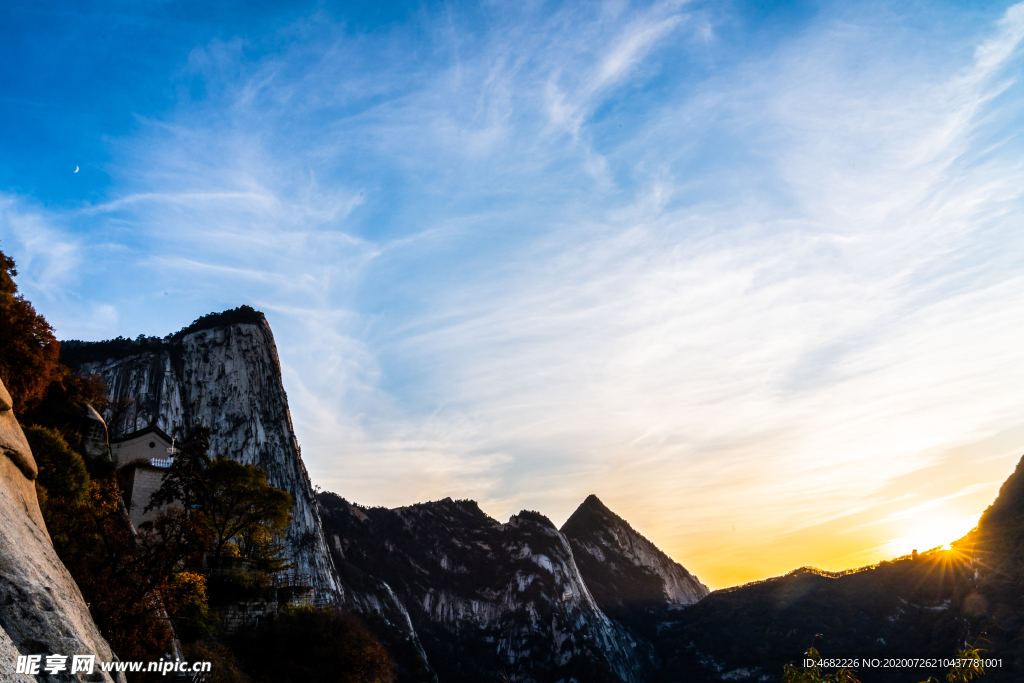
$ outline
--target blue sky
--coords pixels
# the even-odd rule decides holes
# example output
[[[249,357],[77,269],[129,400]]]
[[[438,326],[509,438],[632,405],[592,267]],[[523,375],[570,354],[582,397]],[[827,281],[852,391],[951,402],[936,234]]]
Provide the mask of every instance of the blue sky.
[[[303,453],[315,482],[359,502],[392,506],[449,496],[474,498],[499,519],[524,508],[542,509],[558,524],[592,492],[714,587],[810,564],[836,569],[877,560],[968,531],[1024,451],[1024,384],[1020,380],[1024,318],[1020,77],[1024,8],[1006,3],[387,3],[98,3],[0,7],[0,248],[19,261],[19,287],[66,339],[172,333],[204,313],[248,303],[266,312],[276,335]]]

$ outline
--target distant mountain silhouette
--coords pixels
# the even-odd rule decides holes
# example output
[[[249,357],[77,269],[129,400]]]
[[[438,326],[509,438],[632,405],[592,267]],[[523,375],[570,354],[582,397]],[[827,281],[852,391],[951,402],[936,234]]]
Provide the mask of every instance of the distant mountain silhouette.
[[[623,519],[611,511],[594,495],[589,495],[559,530],[569,541],[578,567],[597,604],[609,616],[623,618],[644,609],[691,605],[709,594],[709,590],[685,569],[635,530]]]
[[[895,657],[900,656],[952,656],[966,643],[978,643],[987,658],[1002,659],[1002,666],[988,669],[983,681],[1024,681],[1024,458],[1012,476],[1004,483],[996,500],[981,517],[978,527],[947,550],[937,550],[899,558],[870,567],[837,574],[804,567],[784,576],[715,592],[660,629],[659,651],[665,662],[657,680],[719,681],[725,674],[730,681],[760,680],[762,676],[778,677],[785,663],[800,659],[812,640],[823,656]],[[859,669],[857,674],[864,683],[918,681],[933,675],[943,680],[946,670]]]

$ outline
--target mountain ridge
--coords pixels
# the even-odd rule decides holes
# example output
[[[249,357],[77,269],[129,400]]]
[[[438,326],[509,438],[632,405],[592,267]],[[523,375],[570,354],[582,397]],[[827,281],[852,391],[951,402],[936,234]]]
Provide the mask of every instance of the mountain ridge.
[[[383,580],[405,606],[433,667],[445,683],[478,681],[503,670],[512,680],[617,681],[639,683],[654,664],[651,650],[600,611],[577,568],[568,542],[547,517],[526,509],[503,524],[485,514],[474,501],[454,501],[450,498],[392,509],[362,507],[330,492],[319,493],[326,535],[332,540],[336,565],[346,583],[370,576]]]

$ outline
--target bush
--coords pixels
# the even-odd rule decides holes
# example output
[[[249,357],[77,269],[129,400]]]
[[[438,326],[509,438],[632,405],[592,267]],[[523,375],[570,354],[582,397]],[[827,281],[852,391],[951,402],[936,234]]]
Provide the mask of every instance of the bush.
[[[394,665],[381,643],[374,638],[358,618],[351,614],[325,609],[293,608],[253,631],[234,637],[232,645],[247,673],[256,681],[264,683],[389,683],[394,680]]]
[[[163,591],[164,602],[174,622],[176,634],[181,641],[188,642],[194,641],[213,633],[218,616],[209,608],[207,596],[207,577],[197,572],[185,570],[172,574]]]
[[[209,677],[205,679],[205,683],[252,683],[252,679],[247,676],[242,669],[235,655],[221,643],[214,641],[210,642],[191,643],[184,646],[184,652],[187,660],[191,662],[205,661],[212,664]]]
[[[40,506],[47,524],[51,526],[49,517],[52,511],[47,504],[51,499],[63,499],[68,506],[77,507],[85,503],[89,494],[91,481],[83,458],[71,448],[66,439],[54,429],[35,426],[28,426],[23,429],[39,470],[36,485]]]

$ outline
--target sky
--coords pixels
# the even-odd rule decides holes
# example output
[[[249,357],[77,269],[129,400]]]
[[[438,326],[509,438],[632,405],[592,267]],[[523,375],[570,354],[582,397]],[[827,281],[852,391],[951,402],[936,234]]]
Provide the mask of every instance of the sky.
[[[523,509],[540,510],[559,526],[591,492],[714,589],[810,565],[837,571],[940,545],[969,531],[1024,452],[1024,140],[1024,6],[998,2],[391,2],[122,2],[3,3],[0,11],[0,249],[18,261],[18,286],[65,340],[170,334],[203,314],[247,304],[265,312],[276,337],[295,426],[313,483],[362,504],[393,507],[448,497],[473,499],[499,521]]]

